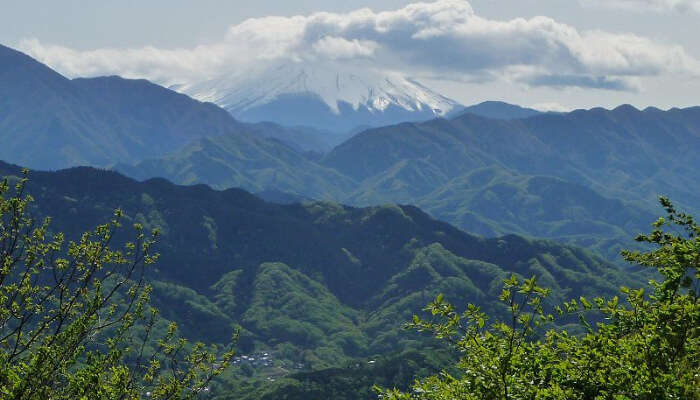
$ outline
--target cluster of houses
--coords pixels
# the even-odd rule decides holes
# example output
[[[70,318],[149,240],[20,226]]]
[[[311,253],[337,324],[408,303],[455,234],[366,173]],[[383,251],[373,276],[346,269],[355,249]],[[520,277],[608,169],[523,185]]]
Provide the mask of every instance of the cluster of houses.
[[[274,366],[274,359],[273,354],[266,352],[258,352],[245,355],[236,356],[232,361],[233,365],[239,366],[246,365],[246,364],[256,368],[263,367],[270,367]],[[305,364],[298,362],[282,362],[282,368],[289,368],[298,370],[302,370],[306,368]]]
[[[246,355],[236,356],[232,361],[234,365],[239,365],[248,364],[254,367],[269,367],[273,365],[273,359],[269,352],[259,352]]]

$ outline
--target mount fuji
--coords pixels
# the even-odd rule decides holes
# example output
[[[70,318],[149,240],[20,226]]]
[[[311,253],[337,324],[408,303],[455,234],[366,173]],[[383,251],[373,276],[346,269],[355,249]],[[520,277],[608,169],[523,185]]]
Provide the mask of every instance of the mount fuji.
[[[463,108],[459,103],[435,92],[416,81],[396,72],[379,71],[367,66],[346,65],[339,62],[299,62],[289,61],[276,63],[263,68],[227,72],[213,79],[193,84],[174,86],[173,89],[189,95],[199,100],[213,102],[226,109],[237,119],[247,122],[258,122],[267,121],[289,126],[303,126],[340,133],[361,128],[427,120],[448,115]]]

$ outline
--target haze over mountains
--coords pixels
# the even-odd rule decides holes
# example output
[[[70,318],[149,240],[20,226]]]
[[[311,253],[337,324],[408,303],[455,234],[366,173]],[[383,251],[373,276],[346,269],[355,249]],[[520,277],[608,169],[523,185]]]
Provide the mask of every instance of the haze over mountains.
[[[0,139],[4,143],[0,148],[0,158],[35,168],[51,169],[83,164],[104,166],[117,161],[132,162],[148,157],[164,155],[201,136],[221,134],[233,130],[237,125],[226,112],[211,104],[198,103],[189,98],[145,81],[126,80],[116,77],[70,80],[23,54],[0,45],[0,107],[2,117],[0,121]]]
[[[468,231],[489,236],[513,233],[552,238],[593,248],[613,260],[621,244],[647,226],[658,194],[665,194],[691,209],[700,201],[698,182],[700,130],[700,108],[641,111],[625,105],[612,110],[596,109],[562,113],[544,113],[496,101],[466,108],[452,118],[393,125],[367,130],[332,148],[338,137],[325,131],[300,127],[292,128],[268,122],[242,123],[211,103],[202,103],[142,80],[126,80],[117,77],[69,80],[19,52],[3,47],[0,86],[14,100],[3,109],[0,134],[6,144],[0,151],[2,159],[34,168],[52,169],[80,165],[110,166],[139,179],[162,177],[181,184],[205,183],[220,189],[235,187],[273,195],[276,199],[324,199],[362,206],[393,202],[419,205],[429,212]],[[622,217],[614,210],[623,208],[629,215]]]
[[[20,177],[20,166],[44,171],[86,165],[54,172],[31,171],[28,190],[36,199],[35,212],[53,216],[55,225],[72,237],[106,219],[117,206],[124,210],[126,220],[163,231],[159,246],[163,257],[151,277],[155,303],[165,310],[162,317],[179,322],[188,337],[223,343],[236,323],[242,327],[242,351],[274,353],[275,363],[257,368],[254,378],[287,376],[290,369],[315,370],[334,367],[331,373],[347,374],[347,363],[379,355],[394,356],[432,346],[429,340],[404,333],[399,327],[438,293],[463,302],[476,302],[494,316],[504,312],[495,301],[503,279],[511,273],[540,276],[540,283],[554,289],[553,302],[583,295],[613,294],[620,284],[639,283],[641,278],[616,265],[618,251],[656,219],[655,197],[663,193],[688,210],[698,211],[700,193],[700,108],[639,110],[630,106],[549,114],[500,102],[487,102],[466,108],[405,78],[301,68],[298,64],[264,72],[246,84],[229,79],[182,89],[227,106],[229,111],[145,81],[108,77],[69,80],[20,52],[0,47],[0,176]],[[289,392],[289,381],[275,385],[264,384],[269,399]],[[317,124],[309,123],[310,109],[317,110]],[[389,124],[365,129],[356,126]]]
[[[367,205],[391,202],[418,204],[429,212],[468,231],[490,236],[512,232],[558,239],[594,248],[613,259],[626,238],[642,231],[655,207],[656,197],[661,194],[670,196],[683,206],[693,209],[699,200],[698,170],[700,159],[693,149],[700,145],[700,108],[664,111],[652,109],[641,111],[625,105],[614,110],[595,109],[564,114],[540,114],[524,119],[496,120],[467,113],[450,120],[439,119],[422,123],[406,123],[364,131],[338,146],[322,158],[308,160],[309,165],[338,173],[333,180],[311,180],[308,187],[285,183],[280,173],[262,189],[277,189],[305,197],[333,199],[348,204]],[[219,188],[242,186],[258,192],[261,187],[247,186],[232,173],[218,174],[221,170],[236,170],[236,154],[223,145],[212,144],[211,148],[182,152],[167,159],[149,160],[121,170],[140,179],[159,175],[180,183],[207,183]],[[219,164],[219,168],[193,171],[195,165]],[[297,163],[287,169],[297,174],[302,163]],[[318,197],[322,186],[325,197]]]
[[[273,148],[272,152],[284,152],[286,147],[292,146],[301,151],[322,151],[332,148],[333,139],[317,131],[282,127],[271,123],[245,124],[237,121],[227,112],[211,103],[203,103],[144,80],[129,80],[114,76],[85,79],[68,79],[22,53],[0,45],[0,138],[3,142],[0,152],[0,158],[33,168],[54,169],[80,165],[108,166],[118,163],[134,163],[144,159],[163,156],[178,150],[200,138],[213,137],[235,132],[236,139],[250,148],[248,157],[254,157],[252,148],[263,147]],[[274,137],[276,141],[267,141],[267,137]],[[280,141],[289,145],[283,146]]]

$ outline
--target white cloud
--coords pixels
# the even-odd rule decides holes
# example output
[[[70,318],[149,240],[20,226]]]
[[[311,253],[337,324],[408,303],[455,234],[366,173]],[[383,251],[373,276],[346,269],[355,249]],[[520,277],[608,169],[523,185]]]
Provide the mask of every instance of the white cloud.
[[[578,0],[584,5],[606,8],[615,8],[628,10],[641,11],[668,12],[682,12],[691,11],[700,12],[700,0]]]
[[[700,74],[700,64],[681,47],[630,34],[617,34],[600,31],[583,31],[546,17],[495,20],[479,16],[466,0],[439,0],[431,3],[416,3],[397,10],[379,12],[363,9],[344,14],[321,12],[306,16],[253,18],[231,27],[220,42],[187,49],[161,49],[150,47],[127,49],[99,49],[91,51],[77,51],[61,46],[45,45],[36,40],[24,40],[21,49],[69,76],[89,76],[101,74],[117,74],[129,77],[145,77],[164,84],[189,83],[206,80],[232,69],[241,69],[274,60],[311,61],[336,60],[370,62],[375,68],[399,71],[409,75],[431,76],[459,80],[483,81],[504,80],[534,86],[569,87],[591,87],[616,90],[639,90],[639,78],[675,73]],[[618,0],[624,2],[652,2],[640,0]]]
[[[53,45],[45,45],[34,39],[22,40],[19,46],[21,50],[43,62],[62,73],[70,77],[83,77],[103,75],[118,75],[129,78],[146,78],[164,84],[200,79],[224,64],[226,56],[231,51],[220,46],[199,46],[193,49],[183,50],[169,50],[147,47],[132,49],[113,49],[109,48],[86,51],[77,51],[63,46]]]
[[[313,50],[320,55],[334,60],[341,59],[348,59],[366,57],[372,56],[379,46],[376,42],[365,40],[361,41],[357,39],[349,40],[341,37],[325,36],[312,45]]]

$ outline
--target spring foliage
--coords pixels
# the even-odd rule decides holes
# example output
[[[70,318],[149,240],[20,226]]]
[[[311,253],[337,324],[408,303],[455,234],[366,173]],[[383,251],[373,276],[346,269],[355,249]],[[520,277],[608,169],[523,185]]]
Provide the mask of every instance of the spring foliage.
[[[118,250],[112,247],[115,233],[120,226],[121,212],[116,211],[111,221],[83,234],[78,240],[66,243],[64,234],[50,234],[50,220],[36,221],[31,215],[32,198],[24,193],[27,173],[12,189],[7,179],[0,183],[0,398],[5,399],[165,399],[191,398],[208,391],[210,381],[228,367],[233,351],[229,348],[224,349],[189,343],[177,335],[177,328],[173,323],[164,328],[156,310],[149,306],[150,287],[145,280],[147,268],[159,258],[152,248],[158,232],[147,236],[140,225],[135,225],[136,239]]]
[[[412,391],[405,393],[394,390],[379,390],[382,400],[428,399],[432,400],[463,399],[636,399],[700,399],[700,303],[698,299],[700,276],[700,227],[691,216],[677,211],[668,199],[660,198],[668,217],[658,219],[651,234],[638,236],[637,241],[653,246],[648,252],[626,251],[622,254],[629,263],[655,268],[662,279],[650,282],[651,294],[644,288],[622,288],[620,297],[588,299],[581,297],[546,311],[548,289],[538,286],[535,278],[523,280],[513,276],[505,281],[500,300],[508,307],[510,318],[490,324],[488,318],[477,306],[468,305],[466,311],[460,313],[440,295],[426,308],[434,316],[428,320],[416,317],[408,326],[451,342],[460,352],[461,357],[456,369],[459,373],[442,373],[416,382]],[[564,330],[546,327],[554,320],[578,317],[584,333],[576,336]]]

